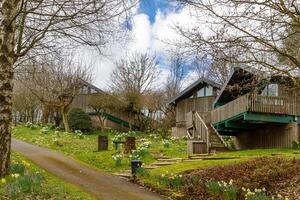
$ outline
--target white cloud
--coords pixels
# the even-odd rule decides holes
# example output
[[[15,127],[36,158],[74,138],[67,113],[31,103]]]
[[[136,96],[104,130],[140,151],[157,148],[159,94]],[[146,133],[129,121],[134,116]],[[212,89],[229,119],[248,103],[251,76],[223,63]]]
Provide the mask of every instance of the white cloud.
[[[168,52],[167,51],[170,46],[165,42],[181,39],[174,29],[174,25],[176,24],[184,26],[192,26],[193,23],[197,22],[190,17],[189,9],[184,9],[177,13],[173,12],[165,14],[158,12],[156,16],[155,22],[151,24],[148,16],[142,13],[137,14],[133,17],[132,22],[132,29],[129,34],[130,34],[130,40],[123,43],[122,44],[118,43],[111,44],[109,48],[105,50],[105,53],[109,55],[108,57],[101,57],[96,54],[98,53],[88,52],[84,57],[86,62],[93,65],[93,76],[95,85],[96,85],[103,89],[108,89],[110,78],[110,74],[114,68],[114,62],[118,60],[128,52],[139,51],[143,51],[147,50],[151,52],[156,52],[157,55],[162,56],[167,56]],[[160,66],[162,72],[158,81],[161,86],[165,81],[168,74],[165,66]],[[165,65],[165,63],[161,63],[161,65]]]

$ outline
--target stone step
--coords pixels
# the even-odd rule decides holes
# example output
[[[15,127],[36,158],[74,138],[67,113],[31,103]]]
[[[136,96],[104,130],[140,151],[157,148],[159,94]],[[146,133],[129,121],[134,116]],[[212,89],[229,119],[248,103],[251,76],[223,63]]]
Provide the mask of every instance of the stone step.
[[[205,156],[189,156],[189,160],[202,160],[207,157]]]
[[[157,163],[152,163],[152,166],[165,166],[169,165],[176,164],[176,162],[155,162]]]
[[[150,170],[152,169],[156,169],[160,167],[158,166],[148,165],[150,166],[145,166],[142,168]]]
[[[183,162],[194,162],[204,160],[202,159],[184,159]]]
[[[208,158],[203,158],[203,160],[224,160],[237,159],[241,157],[210,157]]]
[[[180,161],[183,159],[181,158],[158,158],[157,161],[166,162],[173,162]]]
[[[209,156],[209,154],[208,153],[204,153],[202,154],[193,154],[189,156]]]
[[[171,157],[165,156],[154,156],[155,159],[171,159]]]

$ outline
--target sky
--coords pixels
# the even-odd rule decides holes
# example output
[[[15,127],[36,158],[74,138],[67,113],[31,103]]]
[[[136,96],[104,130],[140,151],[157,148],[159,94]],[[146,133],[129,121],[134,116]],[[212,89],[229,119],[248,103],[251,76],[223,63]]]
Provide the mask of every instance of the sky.
[[[93,83],[100,88],[105,90],[109,90],[110,76],[111,73],[114,69],[114,62],[131,52],[141,52],[146,51],[155,53],[158,58],[161,73],[157,84],[162,85],[168,76],[167,63],[166,61],[170,47],[165,41],[171,41],[179,39],[180,37],[174,29],[174,24],[185,24],[189,21],[191,21],[188,10],[183,8],[178,5],[167,0],[141,0],[138,6],[135,10],[132,17],[130,29],[128,33],[130,40],[125,42],[124,44],[117,43],[111,44],[104,50],[107,56],[103,57],[98,55],[98,52],[91,51],[87,51],[83,57],[86,63],[92,67]]]

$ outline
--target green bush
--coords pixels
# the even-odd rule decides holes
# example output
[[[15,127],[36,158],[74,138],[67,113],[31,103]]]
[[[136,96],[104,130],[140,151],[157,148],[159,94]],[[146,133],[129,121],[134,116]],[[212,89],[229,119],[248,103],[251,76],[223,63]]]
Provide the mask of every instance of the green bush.
[[[236,150],[235,141],[235,140],[233,136],[222,136],[227,145],[230,150]]]
[[[76,130],[80,130],[84,132],[88,132],[91,131],[92,124],[90,116],[81,109],[79,108],[72,108],[68,114],[68,122],[70,127],[73,131]]]
[[[300,141],[293,141],[292,148],[295,149],[300,149]]]

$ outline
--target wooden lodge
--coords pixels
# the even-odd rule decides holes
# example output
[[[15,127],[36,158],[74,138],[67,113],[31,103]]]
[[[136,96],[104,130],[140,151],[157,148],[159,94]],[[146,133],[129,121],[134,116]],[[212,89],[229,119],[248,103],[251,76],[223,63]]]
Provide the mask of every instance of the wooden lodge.
[[[88,98],[93,95],[96,95],[100,93],[105,93],[104,91],[93,85],[89,83],[84,81],[83,87],[81,89],[79,93],[74,99],[71,106],[74,107],[80,108],[82,109],[91,116],[92,121],[94,129],[95,128],[99,128],[100,124],[100,122],[95,112],[92,108],[89,107],[88,102]],[[109,113],[111,114],[106,114],[106,119],[104,122],[104,127],[106,128],[110,128],[115,130],[126,131],[133,127],[134,119],[131,115],[131,114],[125,111],[118,111],[120,112]]]
[[[184,95],[184,91],[175,98],[170,103],[176,107],[176,127],[173,128],[173,136],[180,136],[184,134],[188,137],[188,148],[190,154],[197,153],[207,153],[212,151],[223,150],[226,146],[222,139],[222,135],[226,135],[235,136],[237,149],[265,148],[276,148],[291,147],[294,140],[299,140],[300,109],[300,91],[292,87],[288,78],[280,76],[269,76],[257,71],[240,68],[235,68],[220,91],[216,84],[207,81],[203,84],[200,84],[194,92],[207,85],[214,87],[215,92],[212,96],[199,100],[198,97],[193,100],[188,95]],[[203,83],[203,79],[198,81]]]

